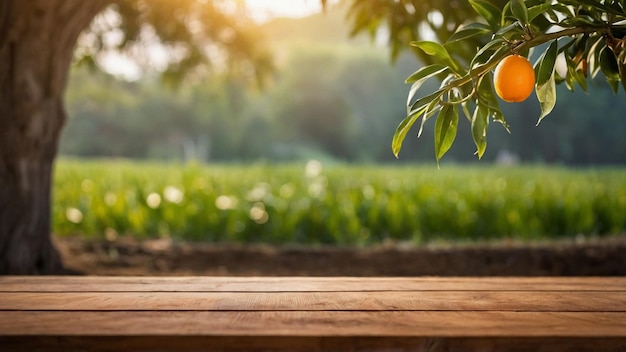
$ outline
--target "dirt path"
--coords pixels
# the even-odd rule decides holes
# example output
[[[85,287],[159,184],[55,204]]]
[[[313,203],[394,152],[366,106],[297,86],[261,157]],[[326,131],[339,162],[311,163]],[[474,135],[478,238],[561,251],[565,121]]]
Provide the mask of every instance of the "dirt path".
[[[338,247],[273,247],[261,245],[193,244],[162,240],[138,241],[130,239],[107,241],[82,240],[77,238],[54,238],[68,268],[90,275],[214,275],[259,276],[419,276],[427,275],[448,276],[482,276],[486,275],[513,276],[555,275],[564,276],[626,276],[626,235],[613,237],[575,242],[565,242],[533,244],[505,243],[482,245],[419,247],[403,245],[392,245],[361,249]]]

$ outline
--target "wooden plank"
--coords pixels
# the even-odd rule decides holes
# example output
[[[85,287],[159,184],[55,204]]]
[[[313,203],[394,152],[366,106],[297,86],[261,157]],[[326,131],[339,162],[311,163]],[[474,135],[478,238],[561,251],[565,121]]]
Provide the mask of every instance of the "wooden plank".
[[[587,291],[626,291],[626,277],[496,277],[474,278],[452,277],[391,278],[323,277],[261,277],[257,278],[237,277],[85,277],[51,276],[45,277],[7,276],[0,278],[0,292],[153,292],[157,291],[166,292],[291,292],[376,291]]]
[[[588,337],[626,337],[626,313],[620,312],[603,313],[580,312],[487,312],[465,311],[454,312],[444,311],[428,312],[424,311],[372,312],[354,311],[324,312],[298,311],[229,312],[220,311],[210,312],[149,311],[127,312],[68,311],[0,311],[0,336],[152,336],[159,335],[204,336],[368,336],[389,337],[393,336],[416,337]]]
[[[626,278],[460,278],[321,278],[285,277],[265,278],[201,277],[0,277],[0,348],[3,352],[29,350],[61,351],[126,350],[130,347],[134,350],[278,350],[325,351],[364,350],[372,351],[457,350],[499,351],[503,350],[564,351],[575,349],[606,351],[626,350]]]
[[[93,292],[82,293],[0,292],[0,310],[105,310],[118,311],[159,310],[204,311],[208,310],[245,311],[277,310],[284,311],[320,311],[329,310],[396,311],[409,310],[442,311],[470,310],[477,311],[540,311],[544,312],[573,311],[581,312],[585,311],[626,312],[626,292],[598,292],[584,291],[580,292],[546,291],[423,291],[419,292],[393,291],[377,291],[375,292],[270,292],[266,293],[246,292]]]

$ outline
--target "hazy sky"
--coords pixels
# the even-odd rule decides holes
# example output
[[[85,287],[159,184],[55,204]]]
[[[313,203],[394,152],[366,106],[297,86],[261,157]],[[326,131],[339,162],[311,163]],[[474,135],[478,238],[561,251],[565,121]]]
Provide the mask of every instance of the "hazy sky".
[[[251,17],[262,21],[272,17],[301,17],[321,10],[321,0],[246,0],[246,4],[250,10]]]

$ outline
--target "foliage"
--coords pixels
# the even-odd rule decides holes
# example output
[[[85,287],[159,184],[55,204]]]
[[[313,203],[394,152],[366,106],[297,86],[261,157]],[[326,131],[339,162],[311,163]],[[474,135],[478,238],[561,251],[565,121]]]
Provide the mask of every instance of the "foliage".
[[[391,49],[391,57],[395,59],[401,52],[410,48],[407,44],[412,41],[423,40],[427,36],[435,37],[438,42],[445,42],[461,24],[465,23],[474,11],[467,0],[457,1],[421,0],[384,1],[376,0],[370,1],[350,0],[347,17],[351,27],[351,33],[355,35],[362,32],[368,32],[373,39],[386,31],[387,41]],[[475,38],[470,38],[456,49],[465,56],[472,55],[475,48],[480,42]],[[433,64],[439,62],[438,58],[420,50],[413,50],[421,61],[427,64]],[[503,7],[507,0],[495,0],[495,6]]]
[[[184,79],[195,80],[204,76],[211,70],[218,72],[226,71],[237,76],[256,79],[258,83],[263,83],[264,79],[274,69],[271,55],[265,46],[257,26],[249,17],[244,6],[240,2],[191,0],[173,1],[167,0],[125,0],[115,1],[92,22],[90,29],[79,38],[75,56],[75,62],[88,64],[93,67],[106,65],[106,56],[121,54],[136,65],[139,70],[147,72],[159,72],[166,83],[178,84]]]
[[[617,93],[620,81],[624,84],[626,76],[626,53],[623,49],[626,33],[624,1],[525,0],[511,0],[501,8],[486,0],[469,0],[470,4],[479,17],[479,22],[463,24],[443,43],[423,40],[413,41],[412,46],[432,57],[435,62],[419,69],[406,80],[412,84],[407,101],[407,116],[397,128],[392,144],[393,153],[397,156],[407,132],[422,117],[420,133],[426,121],[436,115],[435,134],[435,152],[437,161],[444,155],[455,140],[459,116],[462,112],[470,123],[472,136],[476,146],[478,158],[482,157],[486,147],[486,134],[490,119],[509,129],[493,89],[491,71],[506,56],[517,53],[528,57],[532,48],[541,48],[543,52],[534,65],[537,79],[536,92],[541,109],[538,123],[552,111],[556,103],[556,84],[564,82],[571,91],[577,84],[586,92],[588,77],[595,78],[600,72],[604,75],[612,90]],[[425,93],[420,89],[425,81],[434,77],[442,78],[440,88]],[[472,43],[481,42],[479,48],[467,56],[467,41]],[[560,56],[564,62],[564,73],[554,69]]]
[[[80,161],[61,159],[55,171],[53,219],[55,232],[60,235],[77,234],[88,236],[170,236],[185,240],[317,244],[322,243],[367,245],[389,240],[422,243],[444,240],[467,241],[512,238],[526,240],[578,235],[622,234],[626,229],[626,171],[622,169],[577,170],[557,168],[518,167],[514,168],[476,168],[445,166],[438,172],[432,174],[429,167],[401,167],[328,165],[313,161],[306,164],[277,165],[271,164],[239,165],[223,165],[132,163],[121,161]]]

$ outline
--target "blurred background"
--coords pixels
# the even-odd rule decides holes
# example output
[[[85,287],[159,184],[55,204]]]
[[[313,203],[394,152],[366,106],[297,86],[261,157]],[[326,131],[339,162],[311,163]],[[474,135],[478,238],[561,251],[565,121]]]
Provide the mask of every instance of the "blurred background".
[[[251,0],[248,11],[260,24],[258,29],[273,55],[275,71],[262,90],[239,77],[218,73],[204,76],[202,81],[186,81],[176,88],[160,84],[159,72],[140,72],[131,62],[109,57],[104,63],[119,79],[78,66],[73,70],[67,93],[67,106],[70,119],[63,133],[61,155],[87,157],[115,157],[179,161],[192,159],[202,162],[292,161],[313,158],[342,162],[375,163],[434,162],[432,134],[434,119],[427,125],[421,138],[416,139],[417,129],[408,135],[399,160],[395,160],[390,148],[393,131],[406,114],[405,104],[409,86],[402,82],[422,65],[411,52],[404,51],[392,62],[384,35],[378,40],[363,34],[351,38],[349,24],[346,20],[347,4],[338,3],[321,13],[318,1],[278,1],[273,4]],[[626,101],[622,95],[615,96],[602,77],[590,83],[589,95],[579,89],[573,93],[560,85],[556,108],[539,126],[535,126],[540,113],[538,101],[533,97],[521,104],[500,104],[512,130],[510,136],[499,124],[492,124],[488,134],[488,148],[481,164],[498,161],[568,165],[626,164],[626,121],[624,117]],[[443,162],[476,162],[468,123],[461,120],[456,142]],[[289,15],[298,17],[271,17]]]
[[[70,118],[63,133],[55,176],[53,223],[55,234],[115,239],[124,234],[140,238],[175,238],[206,242],[336,244],[359,245],[406,242],[414,244],[512,239],[521,241],[560,238],[577,240],[595,236],[621,236],[626,230],[626,101],[621,93],[615,96],[603,79],[589,82],[589,94],[559,86],[556,109],[537,127],[540,108],[534,96],[520,104],[500,103],[512,133],[494,123],[489,130],[487,152],[478,162],[468,122],[461,118],[457,139],[437,170],[432,139],[434,119],[430,120],[419,140],[416,129],[407,136],[399,160],[393,156],[390,145],[394,130],[406,115],[407,77],[423,65],[411,52],[401,52],[392,60],[384,33],[371,37],[364,34],[351,37],[344,2],[333,2],[322,14],[319,1],[250,1],[248,13],[258,24],[258,33],[272,53],[275,68],[268,79],[254,83],[236,74],[216,71],[200,78],[163,83],[159,70],[142,70],[123,57],[109,56],[100,63],[109,73],[90,69],[88,65],[74,65],[65,97]]]

